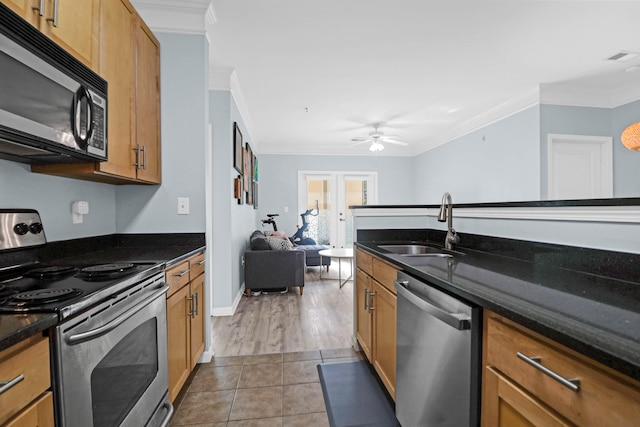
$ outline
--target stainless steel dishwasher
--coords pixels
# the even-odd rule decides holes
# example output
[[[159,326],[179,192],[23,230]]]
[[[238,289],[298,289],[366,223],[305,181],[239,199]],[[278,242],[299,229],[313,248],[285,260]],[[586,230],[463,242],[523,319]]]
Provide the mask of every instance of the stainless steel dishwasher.
[[[479,426],[479,420],[482,308],[472,306],[421,281],[403,272],[398,272],[395,284],[397,292],[396,416],[402,427],[454,427]]]

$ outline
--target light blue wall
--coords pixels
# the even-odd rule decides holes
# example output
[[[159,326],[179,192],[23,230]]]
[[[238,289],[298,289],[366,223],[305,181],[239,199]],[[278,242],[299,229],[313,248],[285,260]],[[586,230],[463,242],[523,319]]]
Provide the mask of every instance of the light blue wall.
[[[209,92],[213,141],[213,230],[214,238],[212,244],[213,257],[216,263],[213,281],[214,309],[231,307],[241,290],[244,279],[244,268],[242,262],[242,257],[247,245],[250,234],[256,227],[256,212],[252,205],[239,205],[233,195],[233,179],[239,174],[233,167],[233,123],[237,122],[243,135],[243,141],[251,143],[251,139],[231,92],[218,90]]]
[[[471,203],[539,200],[540,166],[540,142],[539,131],[540,111],[538,106],[534,106],[470,133],[415,157],[413,165],[415,186],[415,201],[420,204],[431,204],[440,203],[443,192],[452,193],[454,203]]]
[[[289,235],[293,235],[296,230],[296,225],[300,223],[298,208],[298,171],[359,171],[378,172],[378,204],[408,204],[413,203],[414,183],[412,171],[412,159],[408,157],[385,157],[373,155],[365,156],[286,155],[265,154],[259,156],[259,204],[258,215],[253,226],[260,229],[260,219],[266,218],[266,213],[278,213],[277,223],[279,230],[283,230]],[[288,207],[289,211],[284,213],[284,206]]]
[[[613,156],[614,178],[614,197],[640,197],[640,152],[626,149],[621,143],[620,136],[624,130],[630,125],[636,122],[640,121],[640,100],[615,108],[612,113],[612,130],[614,150]]]
[[[205,36],[158,33],[157,37],[161,44],[161,96],[162,186],[121,186],[116,188],[117,232],[125,233],[205,232],[205,144],[207,140],[208,118],[208,43]],[[189,197],[190,215],[177,215],[177,197]]]
[[[39,210],[45,229],[45,233],[48,241],[55,241],[115,233],[116,225],[115,186],[33,173],[31,173],[29,165],[8,161],[0,160],[0,208],[27,208]],[[72,202],[78,200],[84,200],[89,202],[89,214],[84,216],[82,224],[72,224],[71,209]]]
[[[628,150],[621,144],[620,135],[627,126],[639,120],[640,114],[640,100],[613,109],[603,108],[548,105],[541,105],[540,133],[541,157],[541,189],[542,199],[546,199],[548,194],[547,183],[548,178],[547,161],[548,151],[547,142],[548,134],[560,134],[602,136],[609,136],[613,138],[614,197],[640,197],[640,153]]]

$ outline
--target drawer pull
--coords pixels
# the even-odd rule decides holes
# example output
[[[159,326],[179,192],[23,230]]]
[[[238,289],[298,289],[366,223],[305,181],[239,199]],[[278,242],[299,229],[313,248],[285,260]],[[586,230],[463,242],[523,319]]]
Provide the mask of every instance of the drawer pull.
[[[182,277],[189,273],[191,271],[188,269],[180,273],[176,274],[173,275],[176,277]]]
[[[197,265],[201,265],[205,264],[205,260],[204,259],[198,262],[197,261]]]
[[[24,375],[21,374],[9,381],[4,381],[0,382],[0,394],[2,394],[10,389],[17,384],[23,380],[24,380]]]
[[[580,381],[578,378],[567,379],[544,366],[541,362],[541,357],[531,357],[527,356],[520,352],[517,352],[517,357],[532,366],[559,382],[566,387],[576,392],[579,391]]]

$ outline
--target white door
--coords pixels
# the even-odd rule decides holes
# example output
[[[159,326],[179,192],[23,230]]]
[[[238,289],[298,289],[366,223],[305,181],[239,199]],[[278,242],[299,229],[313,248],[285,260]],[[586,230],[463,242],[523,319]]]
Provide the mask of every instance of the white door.
[[[339,248],[353,247],[353,220],[349,206],[354,205],[368,205],[377,203],[377,172],[333,172],[299,171],[298,188],[299,197],[298,208],[299,212],[304,212],[309,209],[314,213],[308,216],[309,227],[306,234],[318,244]],[[318,207],[317,216],[315,209],[316,205]]]
[[[548,139],[548,195],[551,200],[600,198],[609,198],[613,197],[612,137],[604,137],[573,135],[559,135],[549,134]]]

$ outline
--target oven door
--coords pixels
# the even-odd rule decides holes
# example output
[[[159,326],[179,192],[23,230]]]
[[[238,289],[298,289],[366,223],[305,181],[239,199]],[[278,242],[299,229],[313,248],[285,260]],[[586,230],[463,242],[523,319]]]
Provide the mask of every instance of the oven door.
[[[86,427],[139,426],[156,425],[166,425],[173,411],[167,397],[168,386],[165,295],[168,287],[163,281],[164,275],[161,273],[140,289],[139,285],[93,308],[56,328],[54,363],[57,425],[61,427]]]

